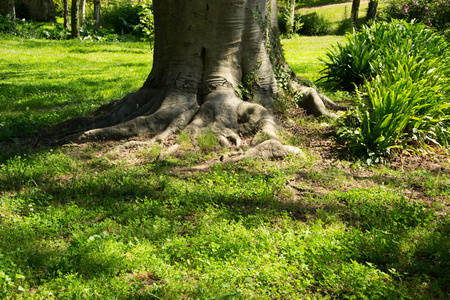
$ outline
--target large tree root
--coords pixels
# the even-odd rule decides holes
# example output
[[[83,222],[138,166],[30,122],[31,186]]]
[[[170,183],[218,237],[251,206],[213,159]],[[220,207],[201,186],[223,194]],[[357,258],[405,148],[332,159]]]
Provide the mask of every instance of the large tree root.
[[[315,117],[318,117],[324,115],[334,119],[338,118],[338,115],[329,110],[341,111],[345,111],[349,109],[348,107],[339,106],[335,103],[328,97],[320,92],[315,88],[304,85],[292,80],[290,84],[290,88],[294,90],[295,92],[303,95],[302,99],[299,104],[299,106],[305,109]]]
[[[260,105],[244,101],[237,96],[233,88],[220,85],[203,98],[204,103],[198,104],[196,94],[187,92],[183,89],[174,89],[167,93],[163,93],[157,90],[142,90],[128,95],[122,100],[100,108],[99,111],[109,110],[108,112],[97,117],[83,117],[73,119],[59,125],[60,129],[66,129],[67,134],[58,139],[58,143],[72,142],[76,143],[103,140],[120,140],[143,135],[151,135],[150,140],[145,142],[132,141],[125,143],[122,147],[130,147],[146,145],[167,139],[171,135],[183,130],[187,131],[195,143],[197,135],[207,130],[211,130],[215,134],[222,145],[228,147],[243,148],[241,136],[254,136],[251,144],[253,148],[239,156],[239,159],[258,156],[265,157],[270,159],[283,157],[289,153],[296,153],[300,151],[294,147],[284,146],[278,141],[279,124],[273,116],[267,109]],[[262,143],[268,140],[272,141],[269,143]],[[76,131],[80,128],[84,130]]]
[[[130,141],[121,146],[125,148],[147,145],[165,140],[172,135],[182,130],[188,131],[195,145],[198,135],[206,130],[211,130],[222,145],[231,148],[242,149],[242,136],[252,136],[251,149],[245,153],[241,152],[235,153],[227,160],[234,161],[249,157],[262,157],[270,159],[279,159],[290,153],[300,153],[299,149],[281,144],[278,140],[280,126],[270,111],[260,105],[242,100],[236,94],[234,88],[227,86],[217,86],[206,95],[202,97],[203,103],[199,103],[197,94],[188,88],[178,87],[169,88],[165,91],[154,89],[142,89],[134,93],[129,94],[121,100],[103,106],[95,113],[100,115],[96,117],[81,117],[70,120],[59,125],[59,130],[65,130],[66,134],[58,139],[58,143],[72,142],[76,143],[103,140],[121,140],[144,135],[152,137],[147,141]],[[337,116],[327,110],[326,106],[336,109],[346,109],[335,104],[328,98],[312,88],[297,85],[296,89],[304,95],[302,105],[311,111],[314,116],[325,115],[333,118]]]

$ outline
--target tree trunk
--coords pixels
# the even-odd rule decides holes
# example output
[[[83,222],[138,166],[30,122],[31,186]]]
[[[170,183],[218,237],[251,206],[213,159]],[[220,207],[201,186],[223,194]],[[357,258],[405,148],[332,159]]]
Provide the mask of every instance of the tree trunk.
[[[286,8],[287,12],[285,18],[286,16],[286,32],[287,34],[291,34],[294,32],[295,28],[295,9],[296,1],[294,0],[288,0],[286,4]]]
[[[65,29],[69,29],[70,28],[69,25],[69,9],[68,0],[64,0],[63,2],[64,8],[64,25],[63,25]]]
[[[79,2],[79,27],[83,27],[84,26],[85,18],[85,14],[86,0],[78,0]]]
[[[95,32],[99,31],[100,27],[100,17],[101,1],[99,0],[94,0],[94,17],[95,23],[94,32]]]
[[[8,0],[8,14],[12,16],[13,18],[14,20],[16,16],[15,7],[15,1],[13,0]]]
[[[352,4],[351,17],[353,26],[355,29],[358,28],[358,18],[359,14],[360,0],[353,0]]]
[[[71,19],[71,37],[74,38],[78,38],[80,37],[79,22],[79,1],[81,0],[72,0]]]
[[[253,140],[254,145],[261,142],[260,137],[277,140],[278,124],[271,112],[273,105],[273,96],[278,93],[278,87],[273,68],[272,62],[282,64],[284,60],[276,30],[276,0],[197,0],[193,1],[179,0],[154,0],[153,4],[155,23],[155,41],[153,69],[141,89],[125,96],[122,100],[105,105],[98,110],[105,113],[97,117],[79,117],[63,124],[67,128],[78,127],[83,124],[86,130],[68,135],[63,139],[77,142],[101,139],[121,139],[150,134],[152,142],[162,140],[181,130],[186,130],[194,139],[201,130],[210,129],[216,134],[220,142],[227,146],[241,146],[241,136],[249,135],[256,136]],[[308,87],[305,93],[306,102],[314,103],[318,101],[323,104],[322,99],[327,98]],[[267,42],[270,35],[275,43],[269,47]],[[237,95],[246,95],[243,99]]]
[[[368,9],[366,17],[366,23],[370,22],[371,20],[374,21],[375,21],[376,17],[378,4],[378,0],[370,0],[369,4],[368,5]]]

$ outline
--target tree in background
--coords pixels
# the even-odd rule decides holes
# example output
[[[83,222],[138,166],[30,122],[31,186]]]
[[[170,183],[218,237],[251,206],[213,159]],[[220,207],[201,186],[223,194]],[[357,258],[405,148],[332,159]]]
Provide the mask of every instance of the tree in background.
[[[85,14],[86,4],[86,0],[79,0],[79,10],[78,8],[79,14],[78,13],[79,21],[79,27],[82,27],[84,25],[85,21]]]
[[[13,18],[14,20],[16,16],[15,7],[15,1],[13,0],[8,0],[8,14],[12,16]]]
[[[360,3],[360,0],[353,0],[352,2],[351,17],[352,23],[354,28],[357,28],[358,26],[358,19]]]
[[[64,21],[64,25],[63,25],[65,29],[69,29],[69,9],[68,0],[64,0],[63,2],[64,8],[64,12],[63,17]]]
[[[294,0],[286,0],[283,14],[285,19],[286,25],[286,32],[287,34],[291,34],[294,32],[295,28],[295,11],[296,1]]]
[[[368,3],[368,8],[366,18],[366,23],[367,23],[372,20],[373,21],[375,21],[377,13],[378,4],[378,0],[370,0],[369,5]]]
[[[100,27],[100,17],[101,1],[99,0],[94,0],[94,19],[95,23],[94,30],[95,32],[99,31]]]
[[[71,19],[71,37],[74,38],[79,38],[80,36],[80,32],[79,27],[80,29],[79,22],[79,4],[80,0],[72,0]]]

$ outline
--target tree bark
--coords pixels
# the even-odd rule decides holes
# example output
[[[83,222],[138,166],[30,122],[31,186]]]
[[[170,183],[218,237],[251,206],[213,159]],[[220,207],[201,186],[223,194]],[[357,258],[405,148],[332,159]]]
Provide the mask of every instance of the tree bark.
[[[63,2],[64,8],[64,17],[63,15],[64,21],[64,25],[63,25],[65,29],[69,29],[69,7],[68,0],[64,0]]]
[[[85,18],[85,14],[86,0],[79,0],[79,27],[83,27],[84,26]]]
[[[294,0],[288,0],[286,4],[287,13],[286,16],[287,20],[286,21],[286,32],[287,34],[291,34],[294,32],[295,28],[295,9],[296,1]]]
[[[80,37],[79,22],[79,1],[81,0],[72,0],[71,19],[71,37],[74,38],[78,38]]]
[[[15,7],[15,1],[13,0],[8,0],[8,14],[12,16],[13,18],[14,20],[16,16]]]
[[[94,0],[94,17],[95,23],[94,32],[95,32],[99,31],[100,27],[100,19],[101,1],[99,0]]]
[[[369,4],[368,5],[368,9],[366,17],[366,23],[370,22],[371,21],[375,21],[376,17],[378,4],[378,0],[370,0]]]
[[[353,0],[352,3],[351,17],[353,26],[354,28],[358,28],[358,18],[359,14],[360,0]]]
[[[83,125],[85,129],[81,132],[71,132],[62,139],[78,142],[103,139],[124,139],[140,135],[152,135],[151,142],[162,140],[181,130],[185,130],[195,139],[196,135],[206,129],[212,130],[223,145],[241,147],[241,136],[255,136],[252,144],[257,145],[264,139],[277,140],[279,126],[271,112],[273,105],[273,98],[278,92],[278,86],[272,63],[285,64],[277,34],[276,0],[197,0],[193,1],[179,0],[155,0],[153,4],[155,25],[155,43],[153,68],[141,89],[125,96],[122,100],[108,104],[100,108],[98,112],[105,112],[97,117],[83,117],[74,119],[60,125],[69,129]],[[312,103],[327,98],[309,87],[304,96]],[[243,89],[249,92],[243,100],[239,96]],[[273,43],[269,46],[269,36]]]

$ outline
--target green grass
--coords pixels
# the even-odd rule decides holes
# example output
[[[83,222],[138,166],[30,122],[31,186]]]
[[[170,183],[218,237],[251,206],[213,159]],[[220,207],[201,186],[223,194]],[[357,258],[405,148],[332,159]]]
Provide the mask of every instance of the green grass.
[[[338,5],[324,6],[312,7],[304,8],[300,8],[296,10],[296,14],[300,14],[304,15],[307,14],[316,13],[320,16],[322,16],[331,23],[331,27],[336,30],[341,22],[350,18],[351,14],[352,2],[348,2],[346,3],[342,3]],[[361,2],[358,15],[359,19],[358,23],[363,24],[367,13],[368,5],[368,1],[366,2]],[[378,9],[384,7],[388,3],[384,2],[379,2]]]
[[[293,39],[282,40],[285,57],[287,61],[297,76],[305,77],[312,81],[315,81],[322,76],[318,73],[323,69],[323,64],[318,60],[321,58],[325,58],[326,49],[338,42],[342,42],[346,39],[341,36],[318,36],[314,37],[300,37]]]
[[[89,143],[76,146],[30,149],[17,138],[1,143],[0,168],[0,298],[55,299],[329,299],[343,298],[366,299],[447,299],[449,295],[450,267],[450,221],[448,217],[450,186],[448,158],[420,168],[368,167],[360,163],[330,157],[319,149],[304,149],[305,157],[292,157],[276,162],[249,160],[230,165],[216,165],[204,171],[182,171],[187,167],[205,163],[205,155],[193,152],[186,134],[178,137],[185,150],[163,159],[157,159],[160,146],[118,151],[119,142]],[[105,44],[72,42],[33,41],[1,37],[2,58],[0,100],[0,123],[22,114],[32,121],[55,113],[54,122],[82,113],[88,113],[101,104],[138,88],[148,75],[151,59],[146,44]],[[283,41],[289,62],[294,65],[311,66],[304,71],[314,79],[318,70],[314,53],[325,53],[323,47],[340,37],[320,37]],[[303,120],[296,123],[320,134],[329,127],[326,120]],[[221,154],[212,147],[207,156],[216,157]],[[300,51],[317,45],[313,52]],[[215,145],[214,141],[206,141],[205,146]]]
[[[134,91],[142,84],[151,68],[152,56],[146,43],[107,43],[63,41],[29,40],[8,38],[3,36],[0,48],[1,55],[0,68],[1,87],[0,100],[0,128],[5,127],[14,132],[0,134],[3,139],[23,134],[30,134],[38,127],[56,124],[70,117],[77,115],[86,115],[96,109],[100,104],[123,97],[126,93]]]
[[[332,6],[317,7],[296,9],[296,13],[305,14],[312,13],[316,12],[316,13],[325,17],[329,22],[336,23],[344,20],[344,17],[349,18],[350,16],[352,3],[343,3],[343,4]],[[360,17],[365,16],[367,9],[367,3],[361,3],[359,13]]]

